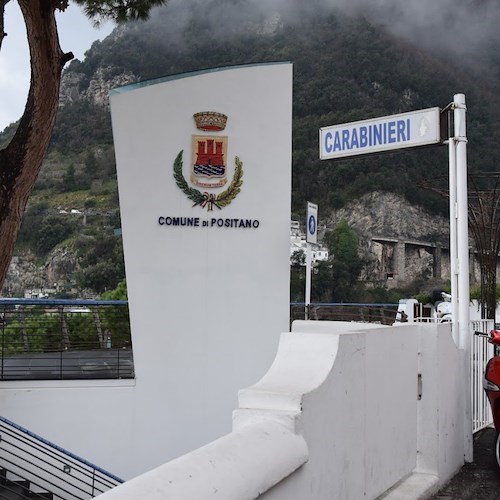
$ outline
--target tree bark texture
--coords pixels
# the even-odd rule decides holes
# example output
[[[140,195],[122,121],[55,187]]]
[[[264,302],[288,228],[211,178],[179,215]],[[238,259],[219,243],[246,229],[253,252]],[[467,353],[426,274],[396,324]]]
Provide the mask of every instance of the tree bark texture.
[[[30,50],[31,81],[25,109],[13,138],[6,148],[0,151],[0,291],[3,285],[28,199],[40,170],[44,156],[48,147],[55,121],[58,105],[61,74],[64,64],[74,56],[70,53],[65,55],[60,48],[55,16],[55,10],[63,8],[68,3],[55,0],[17,0],[25,22]]]
[[[1,50],[2,43],[6,35],[6,33],[4,30],[4,17],[5,7],[7,3],[11,0],[0,0],[0,48]]]

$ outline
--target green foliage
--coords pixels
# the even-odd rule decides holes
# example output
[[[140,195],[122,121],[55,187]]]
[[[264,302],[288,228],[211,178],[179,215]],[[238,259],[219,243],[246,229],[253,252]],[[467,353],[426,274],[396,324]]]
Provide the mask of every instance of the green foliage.
[[[80,262],[81,270],[77,272],[76,277],[77,286],[81,289],[89,289],[98,293],[102,293],[109,289],[117,287],[118,283],[124,279],[125,273],[123,255],[122,239],[109,233],[99,233],[95,235],[88,235],[80,238],[76,243],[77,253],[80,257]]]
[[[481,289],[480,284],[477,284],[470,288],[470,299],[473,300],[478,300],[478,302],[481,298]],[[500,291],[497,287],[497,292]],[[498,297],[498,292],[497,295]]]
[[[103,347],[106,339],[109,335],[115,347],[124,347],[130,345],[130,328],[127,307],[119,306],[102,306],[89,309],[49,312],[43,307],[27,307],[8,313],[8,318],[3,333],[3,353],[9,355],[26,353],[58,352],[62,350],[77,350],[98,349]]]
[[[4,330],[4,338],[5,354],[17,354],[28,350],[32,352],[47,352],[56,351],[61,349],[61,330],[59,322],[58,315],[43,314],[42,312],[33,314],[30,311],[30,315],[24,319],[21,318],[8,322]],[[20,311],[20,317],[24,313]]]
[[[304,250],[300,249],[294,251],[291,257],[291,265],[294,266],[304,266],[305,264],[306,256]]]
[[[12,138],[13,137],[18,125],[18,122],[14,122],[16,123],[12,123],[6,127],[3,131],[0,131],[0,148],[2,148],[8,145]]]
[[[128,300],[127,286],[125,280],[123,280],[118,283],[117,287],[113,290],[108,291],[101,294],[101,299],[106,300]]]
[[[70,341],[73,348],[84,349],[99,349],[99,342],[94,319],[91,314],[80,312],[76,312],[74,313],[66,313],[65,316],[66,327],[70,336]]]
[[[67,170],[63,179],[63,183],[64,189],[70,191],[75,190],[76,186],[75,172],[75,168],[74,164],[70,164],[67,169]]]
[[[97,206],[97,203],[95,199],[93,198],[89,199],[86,199],[84,202],[84,207],[87,208],[93,208]]]
[[[334,255],[337,262],[350,263],[355,262],[358,258],[358,249],[359,239],[356,233],[345,220],[341,220],[337,225],[333,231],[326,232],[324,238],[324,242],[328,248],[329,252]]]
[[[72,314],[48,313],[41,308],[29,308],[29,310],[22,310],[17,313],[17,318],[6,323],[4,341],[8,354],[18,354],[26,351],[33,352],[46,352],[59,351],[66,348],[90,349],[99,347],[94,323],[92,318],[84,314]],[[63,332],[63,324],[68,334],[67,338],[68,344],[66,346]]]
[[[98,171],[98,163],[95,154],[92,150],[88,150],[85,155],[84,166],[85,164],[85,174],[89,177],[94,177]]]
[[[423,305],[428,304],[432,302],[432,295],[426,292],[422,292],[412,297],[414,298],[420,303],[425,304]]]
[[[470,299],[480,301],[481,299],[481,284],[477,284],[470,288]],[[496,303],[499,304],[500,302],[500,284],[496,284]]]
[[[105,260],[85,267],[77,273],[76,277],[78,288],[94,290],[99,293],[114,285],[117,281],[123,277],[123,270],[119,262],[112,261],[110,258]]]
[[[110,114],[101,107],[86,101],[78,101],[64,107],[62,112],[58,113],[55,127],[53,133],[51,142],[53,146],[57,144],[57,149],[66,154],[80,152],[84,151],[97,144],[101,144],[108,145],[112,144],[112,138]]]
[[[332,263],[332,275],[333,301],[352,301],[356,293],[357,281],[363,265],[363,260],[359,257],[358,252],[359,239],[355,231],[350,227],[346,221],[340,221],[332,232],[325,233],[325,241],[333,258]]]
[[[44,256],[58,244],[70,237],[76,231],[75,221],[66,217],[52,214],[46,215],[46,203],[31,205],[25,215],[23,221],[18,237],[18,245],[31,247],[38,256]]]
[[[43,218],[41,225],[37,228],[36,245],[36,250],[38,255],[44,255],[57,245],[72,235],[75,229],[74,223],[66,218],[54,215]]]
[[[335,302],[333,291],[333,280],[332,263],[328,261],[320,261],[315,268],[311,277],[311,302]]]
[[[346,221],[341,221],[334,230],[325,233],[324,241],[329,251],[329,260],[318,262],[313,271],[311,286],[311,301],[316,302],[348,302],[358,300],[363,292],[363,286],[357,281],[364,263],[358,254],[358,236]],[[299,286],[296,282],[292,287],[292,292],[299,290]]]
[[[404,294],[400,291],[396,289],[390,289],[386,287],[378,285],[373,288],[368,288],[362,291],[361,292],[357,301],[362,303],[385,304],[397,304],[401,298],[404,298]]]
[[[102,324],[103,332],[107,340],[109,335],[113,347],[130,347],[131,339],[131,333],[128,307],[118,306],[108,306],[100,308],[99,314]],[[112,299],[115,300],[123,300],[121,299]]]
[[[92,18],[98,22],[110,19],[118,22],[122,22],[130,20],[144,19],[148,19],[151,8],[165,4],[167,0],[75,0],[76,3],[82,6],[84,11],[88,17]]]
[[[290,270],[290,302],[304,302],[305,290],[305,266],[292,266]]]

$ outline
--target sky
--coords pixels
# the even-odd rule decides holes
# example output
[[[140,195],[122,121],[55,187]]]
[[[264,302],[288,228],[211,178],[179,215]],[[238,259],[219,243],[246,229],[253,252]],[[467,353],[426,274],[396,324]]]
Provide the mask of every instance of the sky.
[[[27,97],[29,85],[29,54],[24,23],[17,2],[9,2],[6,7],[5,18],[5,30],[8,35],[4,39],[0,53],[0,131],[11,123],[16,121],[21,117]],[[83,14],[77,5],[71,3],[66,11],[57,15],[61,49],[66,52],[73,52],[76,58],[82,60],[85,52],[92,44],[96,40],[104,38],[111,32],[114,26],[110,23],[106,23],[101,29],[95,29],[92,24]]]

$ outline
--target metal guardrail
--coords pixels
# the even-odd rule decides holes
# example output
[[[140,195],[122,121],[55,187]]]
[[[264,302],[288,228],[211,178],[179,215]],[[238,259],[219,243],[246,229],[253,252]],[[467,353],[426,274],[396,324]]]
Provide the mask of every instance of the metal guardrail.
[[[386,325],[392,325],[395,320],[398,304],[375,304],[353,303],[314,303],[307,306],[304,303],[296,302],[290,304],[290,321],[299,319],[364,322]]]
[[[0,299],[0,380],[28,380],[109,379],[134,378],[134,369],[130,326],[127,301],[106,301],[26,299]]]
[[[494,346],[488,342],[488,337],[476,335],[473,332],[481,332],[487,335],[494,326],[494,320],[475,320],[471,322],[471,383],[472,405],[472,418],[473,434],[492,424],[493,420],[490,404],[483,388],[483,380],[486,366],[489,360],[494,355]]]
[[[53,494],[53,499],[70,500],[85,500],[96,496],[124,482],[124,480],[35,434],[3,417],[0,417],[0,467],[14,477],[27,481],[26,486],[25,498],[36,498],[34,491],[42,489]]]

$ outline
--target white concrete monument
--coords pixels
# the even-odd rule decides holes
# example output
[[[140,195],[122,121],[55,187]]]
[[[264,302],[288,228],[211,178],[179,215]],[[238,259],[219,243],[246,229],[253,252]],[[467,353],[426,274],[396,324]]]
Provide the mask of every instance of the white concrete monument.
[[[229,431],[231,410],[237,407],[237,390],[257,381],[273,361],[280,333],[289,329],[289,242],[291,174],[292,67],[291,63],[273,63],[202,71],[128,86],[112,91],[110,97],[118,176],[125,258],[138,396],[143,425],[147,426],[168,459],[197,447]]]

